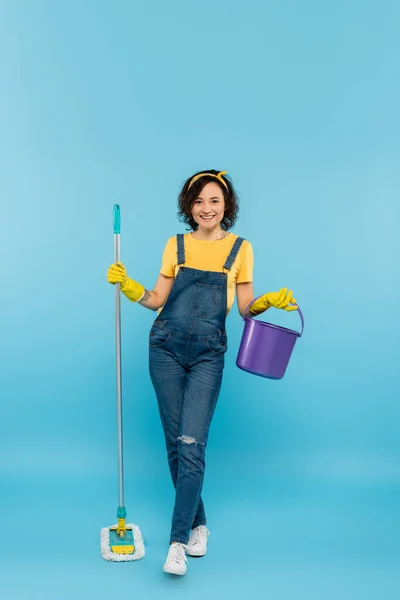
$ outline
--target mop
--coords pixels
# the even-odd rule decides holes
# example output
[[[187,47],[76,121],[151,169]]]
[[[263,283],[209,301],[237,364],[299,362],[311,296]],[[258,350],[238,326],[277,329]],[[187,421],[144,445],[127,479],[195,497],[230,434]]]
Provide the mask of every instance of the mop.
[[[117,514],[118,523],[109,527],[102,528],[100,534],[101,556],[108,561],[121,562],[138,560],[144,557],[145,552],[142,534],[138,526],[131,523],[126,523],[127,512],[124,503],[123,444],[122,407],[122,380],[121,357],[121,322],[120,299],[120,285],[118,282],[115,286],[115,312],[116,334],[116,382],[117,418],[118,450],[118,469],[119,503]],[[116,204],[114,208],[114,251],[115,263],[119,262],[120,258],[120,207]]]

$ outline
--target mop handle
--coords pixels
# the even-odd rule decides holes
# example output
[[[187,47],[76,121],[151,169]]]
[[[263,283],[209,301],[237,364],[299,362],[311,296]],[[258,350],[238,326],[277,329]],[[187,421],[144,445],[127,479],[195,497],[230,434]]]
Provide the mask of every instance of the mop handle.
[[[123,466],[123,430],[122,407],[122,377],[121,354],[121,320],[120,297],[120,282],[115,285],[115,329],[116,351],[116,393],[117,415],[118,456],[118,475],[119,497],[119,506],[124,508],[124,489]],[[114,249],[114,263],[120,262],[120,206],[115,204],[113,210]]]

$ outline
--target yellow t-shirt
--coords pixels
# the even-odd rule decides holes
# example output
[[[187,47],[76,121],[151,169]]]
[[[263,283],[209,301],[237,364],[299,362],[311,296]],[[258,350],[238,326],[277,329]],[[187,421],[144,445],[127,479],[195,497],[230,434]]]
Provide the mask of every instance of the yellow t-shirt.
[[[200,240],[196,239],[190,233],[184,234],[185,260],[184,266],[195,269],[211,271],[217,272],[221,272],[235,241],[239,236],[231,233],[221,240],[212,241]],[[228,314],[234,302],[235,294],[235,283],[253,282],[253,268],[254,260],[252,246],[247,240],[244,240],[231,269],[228,273],[227,308]],[[174,237],[169,238],[164,250],[160,272],[167,277],[176,277],[180,267],[177,263],[177,239],[175,235]]]

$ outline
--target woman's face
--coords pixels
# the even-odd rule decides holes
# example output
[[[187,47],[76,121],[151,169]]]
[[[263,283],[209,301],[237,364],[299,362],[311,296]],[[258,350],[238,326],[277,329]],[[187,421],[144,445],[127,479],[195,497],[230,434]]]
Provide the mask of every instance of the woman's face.
[[[201,227],[207,229],[212,229],[219,226],[224,216],[225,204],[223,192],[218,184],[213,182],[209,182],[204,186],[199,195],[194,201],[191,212],[194,220]]]

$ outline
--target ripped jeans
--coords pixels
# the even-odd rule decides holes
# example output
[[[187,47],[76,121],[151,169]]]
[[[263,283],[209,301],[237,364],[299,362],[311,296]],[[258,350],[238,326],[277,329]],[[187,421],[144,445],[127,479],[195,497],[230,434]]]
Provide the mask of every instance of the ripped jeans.
[[[201,496],[205,467],[205,454],[209,430],[220,390],[224,365],[224,356],[226,349],[226,335],[220,333],[212,336],[192,338],[168,334],[154,327],[150,335],[150,375],[156,393],[161,420],[164,432],[169,466],[175,490],[175,502],[172,520],[170,543],[174,542],[187,543],[191,529],[207,523],[204,506]]]

